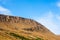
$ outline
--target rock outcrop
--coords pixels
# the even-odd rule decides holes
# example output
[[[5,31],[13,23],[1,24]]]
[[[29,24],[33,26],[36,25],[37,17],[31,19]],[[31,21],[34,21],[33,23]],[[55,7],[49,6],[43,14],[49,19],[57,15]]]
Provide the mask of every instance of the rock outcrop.
[[[0,14],[0,38],[1,40],[5,39],[3,40],[7,39],[6,40],[12,39],[10,40],[21,40],[19,39],[23,40],[24,37],[24,40],[26,40],[27,37],[27,39],[36,40],[40,40],[44,39],[45,40],[57,40],[55,39],[60,40],[56,38],[55,34],[54,34],[49,30],[41,24],[34,20],[26,18],[14,16],[4,15]],[[21,35],[22,35],[22,36],[21,37]],[[25,39],[25,37],[26,37],[26,38]],[[36,38],[37,37],[39,38]],[[42,38],[42,39],[41,39],[41,38]]]
[[[24,30],[37,31],[44,31],[48,32],[46,31],[50,31],[48,29],[46,30],[46,28],[44,28],[44,26],[37,22],[31,19],[24,18],[20,17],[13,16],[5,15],[0,14],[0,22],[4,22],[13,23],[25,23],[27,26],[28,24],[31,25],[33,24],[33,26],[29,28],[24,28]]]

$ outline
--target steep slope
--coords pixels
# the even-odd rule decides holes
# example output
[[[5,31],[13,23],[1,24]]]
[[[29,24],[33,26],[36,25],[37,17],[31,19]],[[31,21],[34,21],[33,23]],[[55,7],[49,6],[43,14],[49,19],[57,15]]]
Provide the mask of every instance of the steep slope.
[[[60,35],[56,35],[58,39],[60,39]]]
[[[51,32],[51,31],[46,28],[41,24],[33,20],[25,18],[13,16],[5,15],[0,14],[0,40],[59,40],[56,35]]]

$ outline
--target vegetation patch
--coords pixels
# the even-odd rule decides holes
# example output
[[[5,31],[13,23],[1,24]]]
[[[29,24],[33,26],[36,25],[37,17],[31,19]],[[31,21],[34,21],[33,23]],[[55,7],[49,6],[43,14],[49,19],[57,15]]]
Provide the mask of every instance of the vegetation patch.
[[[35,40],[45,40],[43,39],[38,37],[37,36]]]
[[[16,38],[18,38],[22,40],[32,40],[29,38],[27,38],[23,36],[13,33],[9,33],[10,35]],[[37,37],[35,39],[33,38],[31,39],[38,40],[44,40],[41,38]]]
[[[28,38],[23,37],[25,36],[21,36],[19,35],[14,33],[10,33],[11,36],[13,36],[22,40],[31,40]]]

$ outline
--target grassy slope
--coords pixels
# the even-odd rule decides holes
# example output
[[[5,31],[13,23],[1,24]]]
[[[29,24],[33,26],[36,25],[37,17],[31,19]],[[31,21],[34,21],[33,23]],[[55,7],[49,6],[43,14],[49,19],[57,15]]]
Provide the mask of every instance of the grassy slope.
[[[33,25],[28,25],[21,23],[16,23],[18,24],[14,23],[6,23],[0,22],[0,40],[18,40],[22,39],[23,40],[22,38],[26,39],[27,40],[27,39],[30,40],[28,39],[33,40],[57,40],[57,37],[56,36],[51,34],[48,32],[45,33],[41,32],[34,32],[36,31],[32,32],[21,29],[24,28],[31,27]],[[59,40],[59,39],[58,38],[58,40]]]

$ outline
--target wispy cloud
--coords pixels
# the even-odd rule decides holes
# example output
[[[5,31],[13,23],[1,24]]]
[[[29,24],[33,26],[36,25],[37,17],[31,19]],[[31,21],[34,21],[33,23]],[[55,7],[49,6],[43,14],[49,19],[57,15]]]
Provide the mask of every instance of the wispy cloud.
[[[57,7],[60,7],[60,2],[58,2],[56,3]]]
[[[60,20],[60,16],[56,16],[57,19]]]
[[[59,24],[55,24],[59,22],[55,22],[56,18],[56,15],[55,15],[50,11],[48,12],[42,17],[37,19],[37,21],[44,25],[45,26],[53,32],[53,33],[58,34],[60,33],[59,31],[60,29]],[[60,18],[60,17],[59,16],[59,18]]]
[[[11,15],[12,15],[11,11],[8,9],[1,6],[0,7],[0,14]]]

